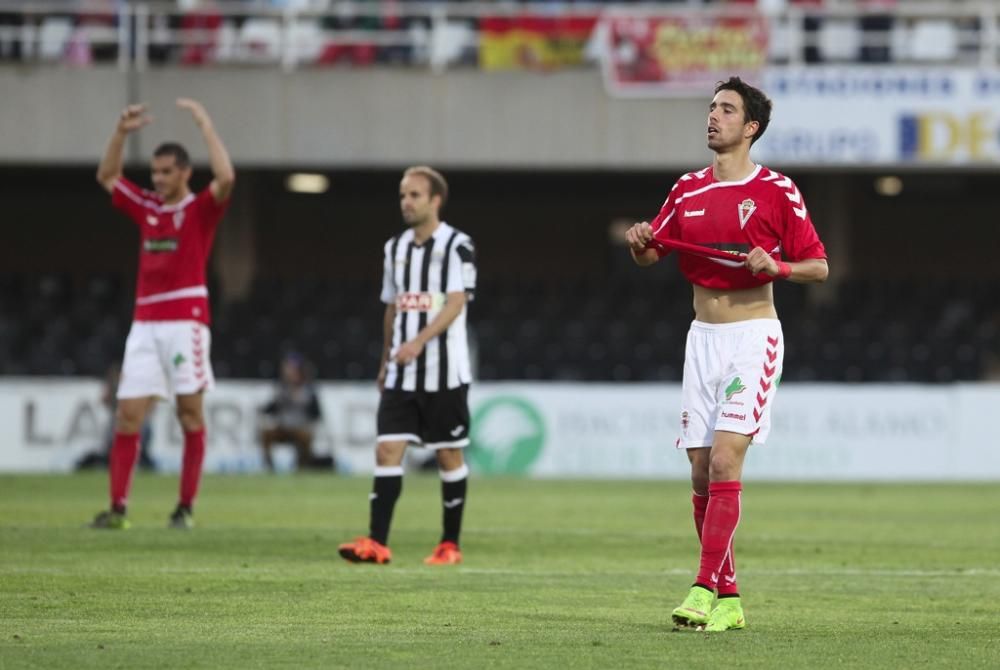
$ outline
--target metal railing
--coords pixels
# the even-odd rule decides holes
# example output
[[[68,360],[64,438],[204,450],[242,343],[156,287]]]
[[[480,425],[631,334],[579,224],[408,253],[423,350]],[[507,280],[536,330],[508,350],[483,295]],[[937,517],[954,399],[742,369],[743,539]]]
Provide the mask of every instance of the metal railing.
[[[94,62],[113,62],[123,70],[170,66],[277,66],[290,70],[349,60],[359,65],[382,63],[435,69],[479,65],[485,37],[493,36],[491,22],[537,20],[555,27],[537,27],[537,40],[566,41],[557,23],[573,18],[594,20],[595,31],[582,39],[576,34],[582,66],[601,59],[603,51],[599,19],[609,11],[682,15],[686,17],[757,16],[755,8],[702,6],[682,1],[647,5],[582,2],[414,2],[398,0],[292,0],[282,10],[264,2],[235,0],[124,3],[120,0],[44,1],[31,2],[0,0],[0,63],[14,63],[87,65]],[[890,11],[869,6],[860,9],[848,0],[829,0],[823,10],[794,6],[764,16],[769,28],[769,62],[786,64],[843,63],[921,64],[996,67],[1000,61],[1000,8],[991,1],[961,3],[904,1]]]

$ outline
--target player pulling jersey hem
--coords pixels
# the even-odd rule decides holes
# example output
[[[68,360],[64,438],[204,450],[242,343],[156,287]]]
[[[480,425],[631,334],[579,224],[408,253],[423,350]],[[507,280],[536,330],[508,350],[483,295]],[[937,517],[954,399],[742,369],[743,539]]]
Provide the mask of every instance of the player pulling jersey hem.
[[[771,102],[761,91],[734,77],[718,84],[708,110],[706,140],[714,158],[711,166],[682,176],[674,185],[654,221],[637,223],[625,233],[632,258],[639,266],[649,266],[677,248],[679,268],[693,288],[695,318],[686,342],[678,446],[686,449],[691,468],[695,528],[701,544],[699,570],[686,600],[671,613],[675,624],[716,632],[745,627],[735,567],[734,538],[741,516],[742,468],[751,443],[762,444],[767,437],[774,400],[782,373],[784,342],[773,297],[772,282],[778,278],[801,283],[824,282],[828,274],[825,250],[814,228],[803,197],[790,178],[751,161],[750,148],[770,124]],[[717,593],[721,604],[711,607]]]

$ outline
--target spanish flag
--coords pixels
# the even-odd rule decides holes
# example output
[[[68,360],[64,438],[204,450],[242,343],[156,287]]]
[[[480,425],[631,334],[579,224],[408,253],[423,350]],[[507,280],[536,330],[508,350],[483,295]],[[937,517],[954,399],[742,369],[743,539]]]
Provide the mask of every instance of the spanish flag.
[[[589,16],[551,16],[523,15],[511,17],[485,17],[480,20],[480,45],[479,56],[481,69],[487,70],[538,69],[546,70],[583,64],[584,50],[598,19],[597,15]]]

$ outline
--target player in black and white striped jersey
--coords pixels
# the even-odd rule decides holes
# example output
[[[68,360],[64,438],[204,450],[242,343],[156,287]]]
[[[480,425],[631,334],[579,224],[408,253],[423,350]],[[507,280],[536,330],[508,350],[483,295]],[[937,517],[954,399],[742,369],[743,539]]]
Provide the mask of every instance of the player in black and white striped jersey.
[[[476,281],[474,246],[470,237],[439,219],[439,212],[448,197],[447,181],[434,169],[419,165],[405,170],[400,186],[400,208],[408,228],[385,244],[383,287],[381,297],[386,306],[383,325],[384,343],[378,383],[381,395],[377,421],[376,465],[370,503],[370,534],[339,546],[339,555],[352,562],[388,563],[392,557],[387,542],[394,506],[401,493],[404,449],[411,444],[435,450],[442,482],[443,532],[440,542],[425,564],[454,564],[462,561],[459,540],[469,472],[462,451],[469,443],[470,418],[467,397],[471,374],[466,328],[467,303],[473,299]]]

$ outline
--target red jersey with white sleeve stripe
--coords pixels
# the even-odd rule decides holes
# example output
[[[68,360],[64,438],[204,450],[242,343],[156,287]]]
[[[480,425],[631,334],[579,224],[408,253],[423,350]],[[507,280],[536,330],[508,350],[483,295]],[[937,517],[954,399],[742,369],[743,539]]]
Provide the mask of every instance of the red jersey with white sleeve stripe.
[[[736,255],[760,246],[777,260],[798,261],[815,258],[826,258],[825,249],[816,232],[801,194],[790,178],[758,164],[749,176],[740,181],[722,182],[716,180],[711,166],[682,176],[673,187],[658,215],[651,223],[654,239],[673,239],[730,252]],[[732,261],[685,254],[679,254],[679,268],[690,283],[712,289],[735,290],[754,288],[774,281],[767,273],[751,274],[737,258]],[[656,248],[661,257],[670,250]]]
[[[176,204],[165,205],[158,194],[141,188],[125,178],[120,178],[113,184],[112,205],[124,212],[140,227],[140,248],[134,321],[194,320],[209,325],[210,318],[205,269],[218,225],[228,205],[228,200],[217,204],[209,188],[190,194]]]

